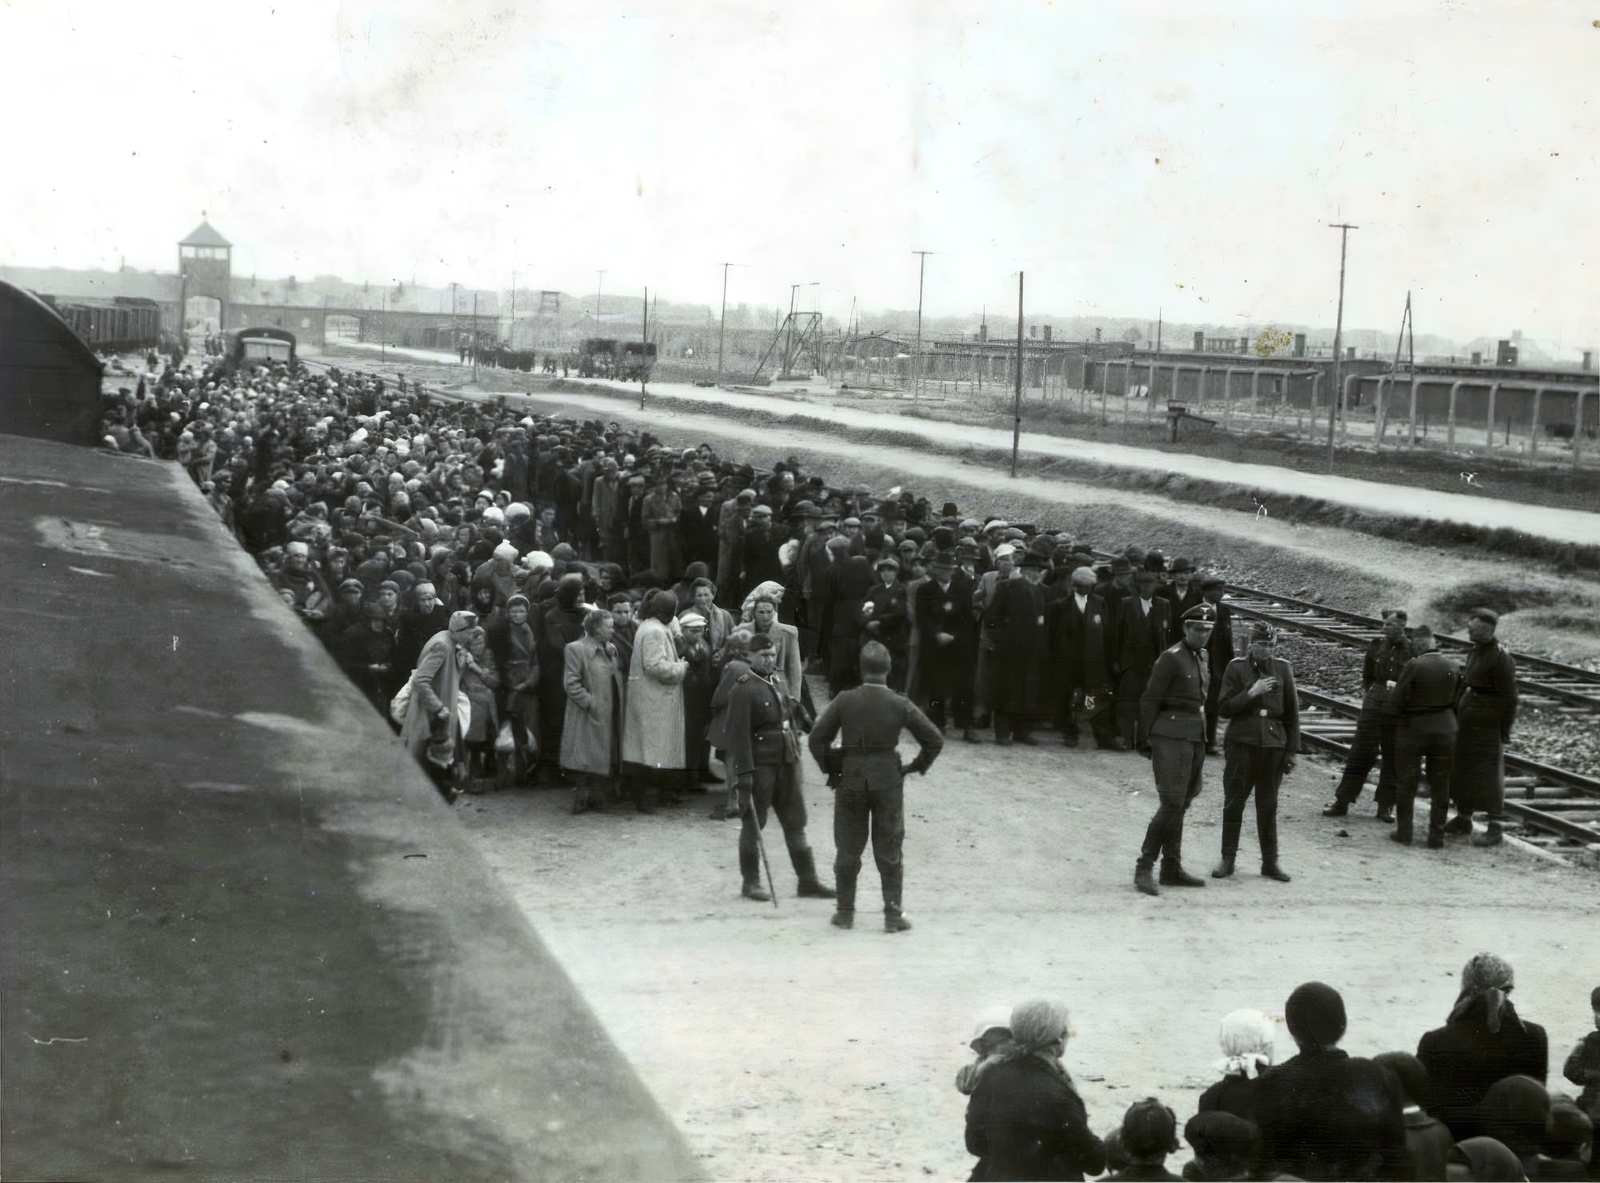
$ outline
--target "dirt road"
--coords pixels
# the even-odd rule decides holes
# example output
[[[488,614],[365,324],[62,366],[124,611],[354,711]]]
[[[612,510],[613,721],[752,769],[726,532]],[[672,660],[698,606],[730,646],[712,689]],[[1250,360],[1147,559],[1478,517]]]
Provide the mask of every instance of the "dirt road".
[[[1497,951],[1518,968],[1518,1006],[1549,1028],[1552,1059],[1563,1055],[1588,1028],[1587,993],[1600,978],[1600,946],[1588,938],[1597,899],[1594,872],[1556,867],[1508,847],[1488,854],[1455,841],[1443,853],[1394,847],[1366,802],[1343,824],[1320,818],[1334,770],[1310,757],[1285,782],[1280,820],[1287,886],[1257,877],[1248,819],[1238,878],[1149,900],[1131,889],[1132,863],[1153,805],[1149,765],[1134,755],[1064,751],[1052,741],[1038,750],[953,744],[928,776],[909,785],[906,904],[917,928],[891,937],[871,922],[876,872],[864,869],[857,930],[831,929],[828,903],[793,899],[793,876],[779,864],[780,907],[740,899],[733,824],[708,821],[706,797],[658,816],[569,816],[560,790],[522,791],[468,800],[462,822],[716,1179],[964,1178],[971,1161],[962,1148],[963,1099],[951,1085],[977,1012],[1033,994],[1058,994],[1073,1008],[1075,1036],[1067,1055],[1097,1131],[1111,1130],[1132,1100],[1155,1094],[1186,1119],[1214,1073],[1216,1020],[1239,1005],[1277,1012],[1296,983],[1321,978],[1342,990],[1352,1020],[1345,1046],[1356,1055],[1410,1048],[1450,1010],[1462,964],[1482,948]],[[1099,540],[1169,535],[1225,560],[1273,567],[1283,578],[1337,581],[1342,594],[1426,598],[1466,577],[1506,576],[1512,568],[1497,562],[1441,564],[1437,554],[1326,528],[1301,527],[1050,480],[1020,481],[945,457],[673,413],[660,401],[642,416],[617,399],[567,397],[534,402],[649,428],[673,444],[709,439],[722,451],[761,463],[798,451],[810,470],[884,487],[897,483],[1025,520],[1059,521]],[[1214,862],[1219,837],[1220,765],[1212,760],[1189,826],[1188,863],[1202,872]],[[824,867],[832,858],[830,796],[813,769],[808,775],[811,840]]]

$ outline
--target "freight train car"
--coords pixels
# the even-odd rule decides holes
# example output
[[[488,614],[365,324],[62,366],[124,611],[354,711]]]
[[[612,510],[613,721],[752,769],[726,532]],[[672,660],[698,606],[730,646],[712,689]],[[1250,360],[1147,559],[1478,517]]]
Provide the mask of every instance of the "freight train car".
[[[110,299],[83,298],[61,301],[54,297],[44,297],[56,310],[64,321],[95,351],[118,352],[156,348],[162,330],[160,308],[156,301],[137,297],[117,297]]]
[[[0,281],[0,433],[34,437],[87,446],[96,445],[103,366],[89,346],[52,306],[28,290]]]

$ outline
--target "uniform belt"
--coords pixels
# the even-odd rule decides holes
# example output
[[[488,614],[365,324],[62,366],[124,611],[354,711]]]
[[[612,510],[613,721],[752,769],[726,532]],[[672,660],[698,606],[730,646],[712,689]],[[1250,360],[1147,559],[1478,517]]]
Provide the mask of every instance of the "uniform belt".
[[[840,750],[847,755],[863,755],[893,753],[898,751],[898,746],[862,746],[842,745]]]
[[[1188,703],[1175,705],[1169,704],[1163,704],[1160,710],[1173,712],[1197,714],[1201,714],[1201,706]]]

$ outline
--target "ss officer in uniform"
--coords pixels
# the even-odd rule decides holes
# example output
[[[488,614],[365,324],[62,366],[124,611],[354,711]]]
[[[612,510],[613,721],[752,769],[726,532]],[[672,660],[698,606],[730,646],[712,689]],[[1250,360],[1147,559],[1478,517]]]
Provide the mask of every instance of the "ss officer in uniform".
[[[1245,804],[1253,792],[1255,797],[1257,834],[1261,853],[1261,876],[1286,883],[1291,879],[1278,865],[1277,824],[1278,789],[1283,775],[1292,770],[1300,745],[1297,694],[1292,669],[1287,661],[1273,656],[1277,633],[1269,623],[1257,621],[1251,626],[1246,657],[1233,659],[1225,669],[1218,699],[1219,714],[1229,722],[1224,737],[1224,800],[1221,861],[1211,876],[1223,879],[1233,875]]]
[[[1468,637],[1473,643],[1463,670],[1464,689],[1458,707],[1458,728],[1454,757],[1453,788],[1458,814],[1443,827],[1446,833],[1472,833],[1472,811],[1482,808],[1488,815],[1487,832],[1471,836],[1474,846],[1493,846],[1503,841],[1503,828],[1507,819],[1504,803],[1504,750],[1516,714],[1518,697],[1514,661],[1508,649],[1495,638],[1498,616],[1491,608],[1477,608],[1470,613],[1467,624]]]
[[[1356,729],[1334,802],[1324,809],[1323,816],[1342,818],[1360,795],[1366,777],[1376,763],[1380,769],[1375,795],[1378,821],[1392,822],[1397,780],[1395,766],[1397,718],[1389,697],[1403,668],[1413,655],[1406,633],[1407,614],[1401,609],[1384,610],[1382,632],[1369,646],[1363,664],[1364,698]]]
[[[827,705],[810,733],[809,748],[835,788],[834,834],[836,850],[835,871],[838,899],[832,924],[844,928],[851,928],[862,853],[870,836],[882,886],[886,931],[893,933],[911,928],[901,909],[903,873],[901,854],[904,831],[903,777],[910,772],[925,773],[942,749],[943,734],[909,699],[886,686],[892,659],[887,647],[870,641],[861,650],[860,662],[863,684],[838,695]],[[897,746],[902,729],[909,729],[921,747],[910,765],[900,766]],[[835,751],[828,747],[836,735],[842,735],[842,747]]]
[[[1454,709],[1463,684],[1462,671],[1454,661],[1438,653],[1432,629],[1423,623],[1410,630],[1411,644],[1417,655],[1404,667],[1391,694],[1391,704],[1398,714],[1396,827],[1390,838],[1408,846],[1413,841],[1413,813],[1423,762],[1426,757],[1430,800],[1428,846],[1434,849],[1443,848],[1458,724]]]
[[[727,747],[726,763],[737,791],[742,821],[738,853],[745,897],[763,902],[772,898],[761,884],[759,837],[770,809],[778,817],[799,883],[798,895],[833,899],[835,892],[817,879],[814,858],[806,837],[806,809],[801,787],[797,717],[801,707],[773,677],[776,657],[772,634],[758,634],[750,641],[750,673],[739,676],[730,693],[726,725]]]
[[[1206,646],[1216,621],[1216,609],[1207,603],[1190,609],[1182,616],[1183,640],[1158,655],[1141,698],[1137,740],[1140,753],[1150,756],[1160,804],[1148,827],[1136,868],[1135,885],[1144,894],[1160,895],[1153,869],[1158,855],[1162,859],[1161,886],[1204,887],[1205,881],[1184,871],[1181,862],[1184,817],[1191,802],[1199,794],[1206,751],[1204,710],[1211,678]]]

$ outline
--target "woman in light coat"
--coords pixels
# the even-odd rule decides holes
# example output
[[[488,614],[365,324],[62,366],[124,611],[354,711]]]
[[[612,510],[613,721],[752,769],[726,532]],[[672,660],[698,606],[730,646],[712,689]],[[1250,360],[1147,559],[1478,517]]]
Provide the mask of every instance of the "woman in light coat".
[[[773,678],[782,684],[791,697],[811,710],[810,697],[804,688],[804,665],[800,652],[799,635],[797,626],[781,623],[778,619],[784,592],[781,584],[770,581],[759,585],[747,596],[742,607],[742,621],[751,625],[756,634],[772,634],[778,659]]]
[[[677,599],[670,591],[658,590],[651,594],[635,639],[626,695],[622,752],[625,774],[635,778],[639,784],[638,807],[641,813],[652,812],[664,783],[670,796],[677,799],[687,761],[685,737],[683,683],[689,664],[680,658],[668,622],[675,618]]]
[[[583,619],[585,636],[565,646],[563,687],[568,698],[562,735],[560,765],[575,781],[572,810],[575,815],[590,809],[603,810],[613,795],[620,753],[621,722],[626,696],[626,685],[611,638],[614,630],[614,618],[605,609],[591,609]]]
[[[412,755],[420,760],[431,740],[459,741],[461,732],[456,709],[461,673],[458,650],[477,623],[474,613],[461,611],[452,614],[448,628],[436,634],[425,643],[409,681],[412,692],[399,736]]]

